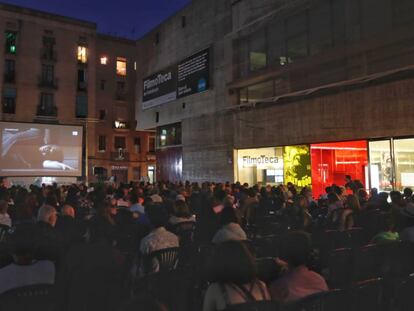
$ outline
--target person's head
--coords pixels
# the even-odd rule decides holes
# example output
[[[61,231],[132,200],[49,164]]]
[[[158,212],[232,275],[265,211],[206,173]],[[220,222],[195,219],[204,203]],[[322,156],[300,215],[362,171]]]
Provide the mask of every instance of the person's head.
[[[359,189],[357,193],[358,193],[358,196],[361,201],[366,201],[368,197],[367,193],[365,189]]]
[[[68,204],[66,204],[62,207],[61,212],[62,216],[68,216],[72,218],[75,218],[75,212],[74,208],[70,205]]]
[[[227,204],[226,204],[220,214],[220,223],[222,226],[226,225],[230,223],[239,223],[239,219],[234,208],[231,205]]]
[[[329,192],[327,196],[328,202],[328,204],[334,204],[338,201],[340,200],[338,195],[334,192],[330,192],[330,194]]]
[[[57,218],[57,214],[56,209],[52,206],[48,205],[44,205],[39,209],[38,214],[38,221],[44,222],[49,224],[53,227],[55,226]]]
[[[376,197],[378,194],[378,189],[376,188],[371,188],[370,191],[370,197]]]
[[[161,303],[151,298],[143,297],[136,297],[129,301],[125,306],[121,308],[121,311],[135,311],[139,310],[152,311],[168,311],[167,307]]]
[[[413,190],[411,188],[405,187],[407,188],[404,188],[403,192],[403,196],[405,199],[410,198],[411,198],[412,194],[413,196]]]
[[[255,259],[245,244],[239,241],[227,241],[217,245],[214,253],[210,260],[208,268],[208,274],[211,282],[217,282],[222,284],[231,283],[241,285],[252,282],[257,277],[257,273],[255,263]]]
[[[403,199],[403,198],[400,192],[398,191],[391,191],[390,194],[391,199],[392,203],[396,204],[400,204]]]
[[[4,200],[0,200],[0,214],[6,214],[8,210],[8,202]]]
[[[289,266],[294,268],[308,263],[312,249],[312,243],[310,235],[308,233],[300,231],[293,231],[286,234],[282,240],[281,245],[281,259],[287,262]]]
[[[352,180],[351,176],[349,175],[345,175],[345,181],[347,182],[351,182]]]
[[[145,210],[147,216],[151,224],[154,228],[158,228],[163,227],[167,224],[168,220],[168,213],[164,205],[160,204],[152,204],[148,206],[147,206]]]
[[[333,190],[331,186],[327,186],[325,189],[326,194],[328,194],[332,192]]]
[[[189,209],[188,206],[185,201],[179,200],[177,200],[174,205],[173,210],[174,210],[174,214],[176,217],[187,218],[191,217],[191,214]]]
[[[298,207],[303,208],[301,209],[306,209],[308,207],[308,203],[306,197],[302,195],[297,195],[294,200],[294,204]]]
[[[357,196],[353,195],[348,195],[345,202],[346,208],[352,209],[355,213],[356,212],[360,210],[360,204],[358,199]]]

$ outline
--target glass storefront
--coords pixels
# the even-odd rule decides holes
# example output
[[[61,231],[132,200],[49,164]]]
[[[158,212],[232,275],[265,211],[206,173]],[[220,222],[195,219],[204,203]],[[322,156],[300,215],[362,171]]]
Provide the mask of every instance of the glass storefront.
[[[340,185],[345,185],[345,175],[351,175],[352,179],[361,181],[366,186],[366,174],[368,162],[367,141],[349,141],[347,142],[312,144],[311,147],[312,179],[312,188],[314,197],[319,197],[320,195],[325,193],[325,188],[333,184]]]
[[[390,139],[369,141],[364,140],[292,146],[235,150],[235,180],[243,183],[263,185],[267,184],[274,185],[292,183],[299,187],[311,186],[315,199],[325,192],[325,188],[333,184],[340,185],[345,185],[345,175],[351,175],[353,180],[358,180],[368,188],[377,188],[380,192],[384,191],[389,192],[393,190],[401,191],[406,187],[414,188],[414,138],[400,139]]]
[[[235,179],[243,183],[247,183],[250,185],[260,184],[261,185],[269,184],[274,185],[283,183],[283,147],[278,147],[276,148],[268,148],[248,149],[238,150],[236,155],[237,159],[237,175]]]

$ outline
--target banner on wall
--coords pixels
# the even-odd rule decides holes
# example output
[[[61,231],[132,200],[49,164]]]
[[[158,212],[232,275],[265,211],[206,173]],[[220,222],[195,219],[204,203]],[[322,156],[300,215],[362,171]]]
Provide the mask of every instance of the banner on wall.
[[[177,64],[156,73],[144,79],[143,84],[142,109],[144,110],[176,100],[177,98],[181,98],[206,91],[210,88],[210,52],[208,48],[189,57]]]
[[[311,168],[310,147],[307,145],[300,145],[298,146],[287,146],[283,148],[284,175],[284,183],[286,184],[290,182],[295,185],[299,187],[304,187],[306,186],[311,187],[312,182],[311,177]]]

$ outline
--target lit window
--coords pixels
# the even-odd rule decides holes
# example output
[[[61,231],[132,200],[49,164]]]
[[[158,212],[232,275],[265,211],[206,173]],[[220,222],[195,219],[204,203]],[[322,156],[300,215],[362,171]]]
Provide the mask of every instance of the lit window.
[[[127,63],[126,62],[126,58],[118,57],[117,56],[116,71],[117,75],[122,76],[126,76],[126,67]]]
[[[8,31],[5,32],[6,42],[6,53],[12,54],[16,54],[17,50],[16,46],[17,36],[16,32]]]
[[[85,46],[78,46],[77,52],[77,56],[78,62],[83,63],[83,64],[87,63],[87,47]]]
[[[108,61],[108,57],[106,56],[102,56],[100,59],[101,66],[102,65],[107,65]]]

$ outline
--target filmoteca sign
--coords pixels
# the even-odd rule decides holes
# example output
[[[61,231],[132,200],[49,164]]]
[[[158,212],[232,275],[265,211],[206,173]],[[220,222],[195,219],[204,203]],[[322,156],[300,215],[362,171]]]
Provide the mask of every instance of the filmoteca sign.
[[[148,77],[143,80],[143,90],[142,109],[144,110],[176,100],[177,98],[181,98],[208,90],[210,86],[209,82],[210,60],[210,53],[208,48],[187,58],[178,64],[156,73]]]

